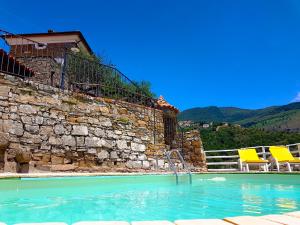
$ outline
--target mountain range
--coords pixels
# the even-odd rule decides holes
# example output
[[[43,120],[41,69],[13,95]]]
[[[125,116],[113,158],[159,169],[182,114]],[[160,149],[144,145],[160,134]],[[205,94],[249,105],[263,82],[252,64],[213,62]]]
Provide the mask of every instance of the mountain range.
[[[181,112],[177,118],[181,121],[186,120],[190,120],[194,122],[226,122],[235,124],[239,124],[244,127],[252,127],[263,128],[267,130],[271,130],[296,131],[300,132],[300,102],[296,102],[285,105],[279,106],[273,106],[265,108],[252,110],[253,109],[245,109],[234,107],[218,107],[214,106],[206,107],[200,107],[188,109]]]

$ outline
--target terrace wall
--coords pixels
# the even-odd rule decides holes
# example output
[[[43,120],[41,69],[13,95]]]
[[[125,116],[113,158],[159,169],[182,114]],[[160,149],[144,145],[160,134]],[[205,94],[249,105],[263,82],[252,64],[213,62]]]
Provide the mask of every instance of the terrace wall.
[[[185,160],[196,168],[201,171],[207,171],[206,160],[202,143],[199,130],[192,130],[183,133],[183,137],[182,139],[178,138],[176,142],[181,142],[179,141],[183,140],[183,144],[184,154]]]
[[[168,164],[165,160],[164,151],[170,147],[165,144],[164,129],[164,111],[117,100],[91,97],[86,95],[64,91],[53,87],[30,81],[25,81],[19,78],[0,73],[0,172],[28,172],[83,171],[98,172],[113,171],[118,172],[162,170],[168,169]],[[200,171],[206,170],[205,161],[199,133],[192,132],[184,134],[184,155],[191,166]]]
[[[152,157],[158,157],[159,166],[162,170],[167,166],[163,158],[162,150],[166,148],[164,141],[163,114],[161,110],[156,110],[146,107],[109,99],[95,98],[79,94],[71,94],[52,87],[31,82],[22,81],[21,79],[2,74],[0,78],[0,133],[9,134],[9,145],[5,152],[4,158],[0,163],[4,160],[4,171],[9,172],[61,171],[121,171],[150,170],[156,167],[156,160]]]

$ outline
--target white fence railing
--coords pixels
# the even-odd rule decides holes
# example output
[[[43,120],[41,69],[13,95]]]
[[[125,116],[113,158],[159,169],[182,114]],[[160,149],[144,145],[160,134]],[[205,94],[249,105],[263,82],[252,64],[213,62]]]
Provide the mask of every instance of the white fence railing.
[[[238,150],[240,149],[228,149],[224,150],[210,150],[204,151],[206,158],[206,164],[208,168],[208,171],[212,172],[225,171],[238,171],[239,169],[239,165],[238,161],[239,159]],[[268,159],[270,156],[269,147],[271,146],[256,146],[252,147],[246,147],[241,149],[251,148],[255,148],[259,156],[264,159]],[[289,149],[292,154],[296,157],[300,157],[300,143],[294,143],[296,144],[292,144],[286,145]]]

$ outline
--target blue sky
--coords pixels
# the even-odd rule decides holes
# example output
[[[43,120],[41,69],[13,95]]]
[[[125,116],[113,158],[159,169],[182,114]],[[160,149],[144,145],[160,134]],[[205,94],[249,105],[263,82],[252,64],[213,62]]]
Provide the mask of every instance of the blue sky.
[[[162,94],[167,100],[182,110],[191,107],[216,105],[221,106],[234,106],[246,108],[258,108],[273,105],[286,104],[296,99],[300,102],[300,1],[295,0],[156,0],[62,1],[53,0],[41,2],[26,0],[26,4],[20,0],[2,2],[0,6],[0,27],[14,33],[31,32],[42,32],[52,28],[57,31],[74,30],[81,30],[95,52],[102,54],[132,79],[139,80],[149,80],[152,84],[153,89],[158,95]]]

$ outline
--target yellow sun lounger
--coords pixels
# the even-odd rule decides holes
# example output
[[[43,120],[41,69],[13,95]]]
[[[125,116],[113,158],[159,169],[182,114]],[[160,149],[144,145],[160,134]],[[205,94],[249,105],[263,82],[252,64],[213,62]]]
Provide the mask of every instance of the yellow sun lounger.
[[[294,157],[293,156],[287,147],[283,146],[271,146],[269,149],[274,160],[277,168],[278,173],[280,170],[280,165],[287,165],[288,171],[291,172],[292,172],[291,164],[292,165],[299,164],[300,166],[300,159],[298,159]]]
[[[264,160],[259,158],[255,149],[239,149],[238,152],[240,157],[239,162],[240,168],[243,172],[244,170],[244,165],[246,171],[249,172],[249,165],[263,165],[264,171],[267,172],[268,172],[268,160]]]

